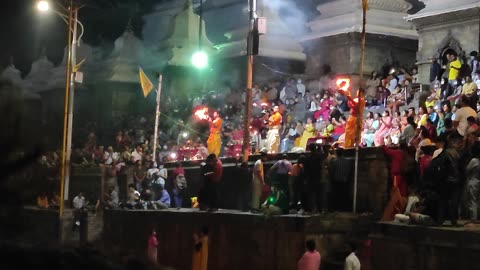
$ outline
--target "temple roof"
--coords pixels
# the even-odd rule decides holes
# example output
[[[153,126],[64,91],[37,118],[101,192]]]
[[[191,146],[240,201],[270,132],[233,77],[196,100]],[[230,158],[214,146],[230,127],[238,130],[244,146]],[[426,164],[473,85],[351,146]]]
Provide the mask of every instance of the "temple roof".
[[[455,1],[449,0],[422,0],[425,5],[425,8],[415,14],[407,16],[406,19],[410,21],[417,19],[434,16],[442,14],[450,13],[474,8],[480,8],[480,1],[476,0],[453,0]]]

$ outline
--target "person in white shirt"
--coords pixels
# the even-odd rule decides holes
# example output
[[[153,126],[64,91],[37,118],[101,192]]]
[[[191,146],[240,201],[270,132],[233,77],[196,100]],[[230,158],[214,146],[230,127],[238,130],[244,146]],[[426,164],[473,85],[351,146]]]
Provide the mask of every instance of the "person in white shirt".
[[[302,99],[305,96],[306,88],[304,84],[303,84],[301,79],[298,79],[297,81],[297,85],[296,85],[298,93],[301,94]]]
[[[118,153],[113,151],[113,147],[111,146],[109,146],[104,154],[105,165],[111,165],[115,164],[118,159],[119,159],[119,155]]]
[[[355,253],[357,248],[355,244],[354,243],[350,243],[349,245],[351,253],[347,256],[345,262],[344,266],[344,270],[360,270],[361,268],[361,264],[358,258]]]
[[[468,127],[468,123],[467,118],[471,116],[476,118],[477,116],[477,112],[470,107],[469,106],[469,101],[468,97],[464,96],[460,99],[460,104],[461,108],[456,110],[455,115],[453,122],[453,126],[457,129],[457,131],[461,136],[465,136]]]
[[[132,163],[137,163],[135,162],[140,161],[142,160],[143,152],[142,148],[139,144],[139,147],[138,145],[134,151],[133,151],[131,155],[131,159]]]
[[[84,197],[82,192],[78,192],[80,193],[73,199],[74,215],[74,219],[73,228],[74,231],[76,227],[80,226],[80,222],[81,214],[82,211],[86,205],[86,202],[85,197]]]
[[[82,192],[80,192],[73,200],[73,207],[76,209],[81,209],[85,207],[85,197],[84,197]]]

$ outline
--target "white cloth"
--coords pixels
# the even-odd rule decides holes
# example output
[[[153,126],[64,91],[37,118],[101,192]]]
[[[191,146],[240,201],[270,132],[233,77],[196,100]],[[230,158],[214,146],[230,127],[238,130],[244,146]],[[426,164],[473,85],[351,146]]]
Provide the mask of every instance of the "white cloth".
[[[467,118],[471,116],[475,117],[476,118],[477,117],[477,113],[470,107],[468,105],[457,110],[455,114],[455,122],[458,122],[457,130],[460,135],[464,136],[466,131],[468,127],[468,123]]]
[[[278,149],[280,144],[280,140],[279,131],[278,127],[273,127],[271,128],[270,128],[267,134],[267,140],[266,147],[268,152],[271,153],[278,153]]]
[[[389,81],[388,88],[391,94],[392,93],[393,93],[395,89],[395,88],[399,82],[398,81],[396,78],[393,78]]]
[[[254,165],[252,179],[252,208],[257,209],[261,208],[260,207],[260,199],[262,191],[262,185],[263,179],[260,178],[262,177],[263,177],[264,173],[263,163],[261,159],[258,159],[255,163]],[[258,176],[258,174],[261,175],[261,177]]]
[[[352,252],[346,259],[345,261],[344,270],[359,270],[361,269],[361,265],[359,260],[357,256],[356,256],[354,252]]]
[[[297,85],[296,85],[298,93],[301,93],[301,96],[304,97],[305,95],[306,89],[305,85],[301,83],[297,83]]]
[[[310,108],[309,111],[311,112],[315,112],[321,109],[321,108],[316,102],[312,100],[310,104]]]
[[[104,157],[105,163],[106,165],[110,165],[115,161],[117,161],[119,157],[119,153],[115,152],[114,151],[111,155],[108,151],[104,153]]]
[[[440,148],[440,149],[435,150],[432,156],[432,160],[433,159],[437,157],[442,153],[443,149],[444,148]]]
[[[135,150],[135,151],[132,152],[131,156],[133,163],[135,163],[140,160],[141,161],[142,159],[142,155],[140,153]]]
[[[418,196],[408,196],[406,209],[405,210],[404,214],[407,215],[411,212],[413,207],[419,202],[419,200]]]
[[[73,207],[76,209],[82,209],[85,205],[85,198],[82,196],[76,196],[73,201]]]

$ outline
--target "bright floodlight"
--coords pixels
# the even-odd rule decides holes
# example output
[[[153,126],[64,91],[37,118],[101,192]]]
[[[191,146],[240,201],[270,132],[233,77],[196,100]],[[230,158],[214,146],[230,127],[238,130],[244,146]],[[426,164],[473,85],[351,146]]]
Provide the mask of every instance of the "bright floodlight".
[[[40,1],[37,3],[37,7],[39,11],[44,12],[48,11],[49,9],[49,2],[47,1]]]
[[[200,69],[205,68],[208,64],[208,55],[203,51],[198,51],[194,53],[192,57],[192,63],[195,67]]]

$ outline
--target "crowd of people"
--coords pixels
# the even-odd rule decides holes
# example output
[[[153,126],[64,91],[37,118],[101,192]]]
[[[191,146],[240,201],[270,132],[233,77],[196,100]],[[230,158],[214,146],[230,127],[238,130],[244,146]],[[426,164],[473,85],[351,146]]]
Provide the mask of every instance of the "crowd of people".
[[[401,68],[390,69],[384,74],[373,72],[366,82],[365,93],[366,106],[361,127],[360,147],[396,146],[403,145],[405,149],[413,149],[413,163],[420,168],[421,176],[427,172],[428,148],[434,145],[447,144],[453,132],[464,139],[464,150],[468,152],[480,134],[477,113],[480,108],[478,101],[479,78],[480,70],[476,53],[472,52],[471,62],[459,59],[454,53],[446,55],[447,61],[443,67],[433,59],[431,71],[431,92],[426,94],[418,91],[418,76],[415,67],[409,71]],[[216,157],[229,156],[240,157],[243,137],[243,124],[244,96],[231,89],[221,93],[211,93],[191,100],[191,113],[184,119],[168,119],[169,125],[163,125],[158,131],[156,160],[152,160],[154,141],[151,117],[139,116],[117,121],[115,136],[109,140],[107,149],[98,143],[95,132],[90,131],[84,144],[77,144],[72,153],[72,166],[104,166],[108,177],[114,177],[127,168],[134,167],[133,188],[146,203],[141,207],[163,208],[167,205],[182,206],[180,192],[176,192],[177,198],[170,200],[163,191],[167,177],[162,163],[193,159],[205,160],[209,154],[214,153]],[[345,78],[335,75],[327,68],[317,87],[306,87],[300,79],[288,78],[283,85],[277,81],[272,81],[262,87],[255,85],[252,90],[253,114],[249,128],[253,151],[260,154],[269,153],[306,152],[312,141],[333,145],[333,148],[320,148],[321,158],[316,158],[319,164],[337,154],[334,147],[344,145],[347,120],[352,117],[349,96],[344,94]],[[299,192],[295,190],[293,180],[282,180],[272,193],[286,197],[287,212],[298,202]],[[253,185],[251,208],[262,210],[258,194],[262,194],[262,185],[265,181],[257,170],[257,163],[252,173]],[[399,176],[399,169],[392,169],[396,185],[403,197],[408,196],[408,186],[419,181]],[[59,155],[53,152],[41,158],[41,164],[49,168],[59,166]],[[303,168],[304,159],[300,159],[285,175],[296,177],[304,173],[308,175],[308,168]],[[302,201],[304,211],[320,211],[324,207],[313,202],[315,198]],[[209,108],[213,115],[203,119],[195,118],[195,111],[200,108]],[[174,180],[179,176],[177,191],[185,188],[186,183],[184,173],[176,173]],[[431,159],[438,156],[438,151],[430,153]],[[133,203],[125,203],[125,207],[133,207]]]

